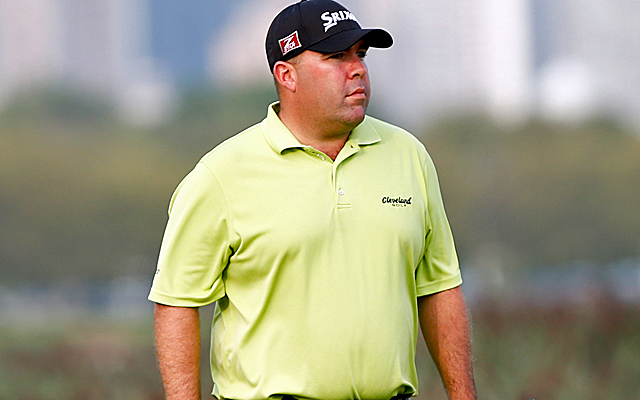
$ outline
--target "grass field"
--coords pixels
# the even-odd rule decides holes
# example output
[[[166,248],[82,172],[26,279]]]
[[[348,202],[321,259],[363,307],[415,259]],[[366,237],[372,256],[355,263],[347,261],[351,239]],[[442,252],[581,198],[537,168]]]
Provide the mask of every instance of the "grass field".
[[[640,399],[640,307],[609,301],[598,301],[581,307],[563,306],[540,309],[523,307],[507,308],[493,304],[477,305],[473,307],[475,368],[480,399],[523,400],[627,400]],[[109,400],[113,399],[152,400],[163,398],[160,380],[155,364],[152,340],[151,319],[123,322],[93,316],[80,319],[53,320],[45,324],[7,324],[5,320],[0,326],[0,400]],[[441,400],[446,399],[434,367],[421,343],[417,360],[421,381],[419,400]],[[209,392],[211,383],[206,366],[203,371],[203,393]],[[202,312],[203,321],[210,318],[210,308]],[[206,322],[202,334],[207,335]]]

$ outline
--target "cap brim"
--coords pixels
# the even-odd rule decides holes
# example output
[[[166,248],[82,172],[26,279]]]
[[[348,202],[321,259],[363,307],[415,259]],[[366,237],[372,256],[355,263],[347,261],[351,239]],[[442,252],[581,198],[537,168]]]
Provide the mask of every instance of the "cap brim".
[[[392,46],[393,40],[389,33],[382,29],[354,29],[340,32],[339,32],[317,43],[311,45],[306,49],[323,53],[330,53],[343,51],[348,49],[360,40],[364,40],[367,45],[371,47],[382,48],[387,48]]]

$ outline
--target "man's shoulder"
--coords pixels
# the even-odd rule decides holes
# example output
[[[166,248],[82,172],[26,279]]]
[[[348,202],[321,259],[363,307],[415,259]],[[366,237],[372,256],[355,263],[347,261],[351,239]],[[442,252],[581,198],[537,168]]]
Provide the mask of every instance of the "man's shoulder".
[[[200,161],[209,167],[227,165],[232,162],[237,162],[252,156],[250,154],[260,149],[264,140],[260,122],[246,129],[223,141],[214,148],[204,155]]]
[[[368,129],[373,129],[381,139],[383,143],[393,143],[416,147],[424,150],[424,146],[420,140],[410,132],[403,128],[377,118],[368,115],[363,122],[368,125]]]

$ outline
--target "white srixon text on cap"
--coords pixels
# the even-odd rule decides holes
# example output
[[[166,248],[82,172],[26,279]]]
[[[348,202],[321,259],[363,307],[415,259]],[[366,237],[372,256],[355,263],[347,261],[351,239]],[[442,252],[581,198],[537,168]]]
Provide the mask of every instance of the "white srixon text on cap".
[[[326,22],[323,24],[325,33],[331,28],[337,25],[339,21],[351,20],[359,23],[354,14],[346,10],[342,10],[337,12],[328,12],[330,11],[325,12],[321,15],[321,19]]]

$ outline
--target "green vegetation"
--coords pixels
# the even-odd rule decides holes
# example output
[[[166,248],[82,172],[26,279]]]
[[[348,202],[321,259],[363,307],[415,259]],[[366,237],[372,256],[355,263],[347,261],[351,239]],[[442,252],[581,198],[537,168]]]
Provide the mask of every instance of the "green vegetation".
[[[107,103],[63,91],[46,91],[23,95],[5,108],[0,119],[0,283],[67,280],[98,281],[124,275],[151,276],[166,220],[166,209],[173,189],[203,154],[223,140],[264,117],[267,104],[276,98],[271,87],[249,91],[218,91],[208,88],[185,94],[179,113],[165,125],[147,129],[122,125],[113,116]],[[472,269],[491,248],[510,269],[559,265],[585,259],[604,264],[624,257],[637,257],[640,243],[640,136],[612,123],[598,121],[580,126],[557,126],[536,122],[506,129],[479,117],[464,117],[433,124],[416,135],[427,145],[438,167],[446,205],[463,263]]]
[[[638,257],[640,245],[640,135],[610,123],[596,121],[580,126],[557,126],[536,122],[509,129],[499,127],[479,118],[464,118],[445,122],[424,133],[422,137],[437,165],[447,209],[463,263],[473,265],[482,249],[497,244],[507,256],[510,268],[521,267],[559,266],[584,259],[604,264],[626,257]]]
[[[110,115],[108,105],[58,92],[35,93],[18,99],[0,115],[0,277],[0,283],[69,281],[98,281],[124,275],[151,276],[166,221],[168,203],[173,190],[204,153],[229,136],[264,117],[270,94],[267,89],[261,92],[192,94],[185,99],[184,107],[170,124],[153,129],[137,129],[120,124]],[[146,259],[144,263],[130,261]],[[248,107],[243,114],[242,104]]]
[[[640,390],[640,343],[637,339],[640,323],[640,309],[601,299],[586,308],[559,307],[547,309],[507,310],[503,307],[487,304],[474,310],[474,344],[476,380],[481,399],[543,400],[623,400],[636,399]],[[33,400],[147,400],[163,398],[159,375],[155,366],[150,318],[135,322],[111,320],[95,315],[76,320],[51,322],[41,325],[1,324],[0,329],[0,399]],[[447,400],[438,376],[423,342],[419,342],[417,360],[420,382],[420,393],[416,400]],[[212,386],[206,355],[201,366],[203,399]],[[212,307],[206,307],[202,313],[202,337],[208,337]],[[204,339],[202,353],[208,354],[208,342]]]
[[[79,321],[52,322],[45,325],[15,326],[4,324],[0,330],[0,398],[22,400],[87,400],[97,399],[160,400],[164,398],[160,378],[156,367],[150,319],[140,323],[126,323],[106,320],[96,317]]]
[[[640,383],[637,379],[640,369],[640,342],[636,339],[640,326],[640,310],[636,307],[630,307],[605,298],[600,298],[585,306],[579,307],[563,306],[541,309],[534,308],[506,310],[498,305],[486,305],[474,311],[474,352],[477,384],[483,399],[510,399],[527,400],[531,399],[564,400],[601,399],[622,400],[637,398],[640,391]]]
[[[24,95],[5,108],[0,118],[0,286],[31,282],[99,282],[126,275],[151,279],[167,215],[166,210],[173,189],[204,153],[226,138],[263,118],[267,104],[276,98],[272,88],[227,93],[208,89],[187,94],[177,115],[164,126],[143,129],[123,125],[114,118],[107,103],[66,92],[48,91]],[[501,264],[504,269],[525,271],[529,268],[556,267],[585,260],[604,266],[619,259],[638,257],[640,242],[640,142],[638,134],[609,122],[597,121],[579,126],[557,126],[535,121],[507,129],[485,119],[471,116],[443,121],[415,134],[427,145],[438,167],[445,202],[464,266],[471,269],[488,262]],[[600,297],[581,307],[555,306],[550,308],[504,307],[495,295],[492,304],[479,304],[473,310],[477,384],[483,399],[548,399],[637,399],[640,371],[640,309]],[[0,324],[0,399],[162,399],[161,385],[154,363],[150,320],[118,322],[94,315],[66,322],[55,316],[42,325]],[[417,359],[421,376],[421,399],[440,400],[446,398],[423,344]],[[202,368],[205,391],[210,389],[207,367]],[[211,308],[203,314],[206,332]]]

